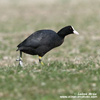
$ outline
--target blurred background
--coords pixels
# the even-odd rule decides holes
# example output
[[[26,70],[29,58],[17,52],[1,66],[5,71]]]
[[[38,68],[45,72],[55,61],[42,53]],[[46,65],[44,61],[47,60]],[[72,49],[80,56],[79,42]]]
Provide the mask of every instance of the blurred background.
[[[50,60],[59,59],[58,55],[64,55],[59,57],[63,60],[65,59],[63,58],[70,57],[70,55],[74,55],[76,53],[80,55],[78,56],[84,55],[89,56],[93,54],[93,52],[96,52],[100,54],[99,42],[98,42],[100,37],[99,32],[99,17],[100,19],[99,5],[100,1],[99,0],[93,1],[95,0],[83,0],[85,1],[77,0],[51,0],[42,0],[44,1],[36,0],[1,0],[0,3],[0,47],[1,45],[0,50],[1,55],[0,56],[1,60],[0,65],[8,64],[4,61],[7,60],[9,62],[9,60],[13,62],[10,63],[12,66],[12,63],[15,64],[15,59],[18,55],[16,51],[17,47],[16,46],[27,37],[32,33],[40,29],[51,29],[57,32],[59,30],[63,27],[68,25],[72,25],[80,34],[80,36],[75,36],[73,35],[66,37],[65,42],[59,50],[60,51],[56,52],[54,51],[59,49],[52,50],[50,54],[48,53],[46,57],[48,57],[45,59]],[[31,56],[23,55],[25,56],[25,60],[28,60],[33,63],[33,56],[31,59]]]
[[[61,83],[64,87],[58,91],[57,91],[60,85],[57,85],[58,87],[56,87],[56,83],[58,82],[59,83],[63,78],[64,77],[53,73],[55,77],[51,76],[52,79],[56,81],[53,86],[49,86],[52,82],[47,80],[48,83],[48,87],[41,88],[39,83],[41,83],[44,86],[45,84],[45,80],[44,78],[37,80],[37,83],[33,86],[38,87],[39,87],[41,91],[34,89],[31,91],[36,90],[37,94],[43,95],[47,95],[51,93],[51,92],[57,95],[58,99],[56,100],[59,100],[58,94],[61,93],[66,94],[68,91],[68,94],[81,91],[87,92],[87,91],[91,92],[96,92],[100,93],[98,82],[100,79],[98,75],[100,66],[100,27],[100,0],[0,0],[0,62],[1,74],[0,76],[2,80],[1,84],[3,92],[6,93],[7,91],[6,97],[10,96],[11,97],[13,98],[15,94],[19,97],[23,98],[20,100],[26,100],[23,96],[24,95],[25,96],[22,91],[19,95],[17,88],[21,88],[20,86],[16,87],[17,82],[16,81],[12,80],[11,82],[15,82],[15,84],[11,87],[15,87],[15,90],[12,89],[12,95],[9,94],[9,87],[9,83],[5,84],[7,81],[6,80],[6,76],[12,76],[9,79],[14,75],[14,79],[26,77],[30,73],[27,73],[27,69],[26,69],[22,72],[21,76],[18,77],[14,74],[18,73],[14,70],[17,68],[18,62],[16,62],[17,57],[18,59],[19,52],[16,52],[17,46],[17,45],[30,35],[32,33],[38,30],[43,29],[51,29],[57,32],[58,31],[63,27],[68,25],[72,25],[80,34],[79,36],[74,35],[70,35],[66,37],[64,42],[63,45],[47,53],[43,58],[43,60],[46,65],[44,68],[53,66],[53,68],[61,66],[63,70],[69,69],[68,73],[64,74],[66,78],[68,74],[69,73],[73,73],[73,69],[76,70],[80,70],[81,75],[80,73],[80,78],[70,77],[74,80],[73,81],[68,78],[68,80],[64,78],[66,82],[68,81],[69,81],[69,85],[66,83],[66,84]],[[25,54],[23,54],[23,59],[24,65],[28,68],[35,68],[39,67],[38,64],[38,57]],[[32,85],[30,86],[27,82],[31,80],[25,79],[25,81],[29,85],[27,86],[22,82],[21,86],[26,86],[26,90],[31,89]],[[31,74],[36,78],[40,78],[37,73],[35,77],[33,71]],[[81,77],[86,72],[87,78],[87,80],[84,80],[85,77]],[[1,93],[0,91],[0,97],[5,97],[5,96],[2,91]],[[51,100],[48,96],[46,99],[40,99],[42,100]],[[66,85],[68,85],[67,89],[69,89],[65,91],[64,89]],[[3,85],[8,85],[8,86],[8,87],[3,88]],[[6,72],[8,73],[3,73],[4,70],[8,71]],[[72,83],[76,82],[76,85],[72,84]],[[47,92],[43,92],[46,88]],[[55,90],[50,90],[51,87]],[[53,94],[50,97],[55,97]],[[91,70],[95,72],[92,73],[91,74]],[[28,94],[27,98],[31,96]],[[88,70],[84,70],[86,67]],[[89,70],[90,71],[89,76],[88,75]],[[47,75],[47,73],[46,73],[42,75]],[[42,79],[44,80],[42,83],[41,82]],[[83,85],[84,89],[81,89]],[[57,76],[58,80],[55,79]],[[89,77],[91,79],[88,81]],[[84,84],[88,84],[86,85],[84,87]],[[46,69],[47,71],[48,73],[48,69]],[[11,98],[7,99],[11,100]],[[32,83],[33,81],[29,82]],[[97,70],[98,73],[96,73]],[[32,67],[27,67],[30,66]],[[36,66],[38,67],[33,67]],[[80,82],[82,81],[83,83]],[[30,95],[32,96],[33,94]]]

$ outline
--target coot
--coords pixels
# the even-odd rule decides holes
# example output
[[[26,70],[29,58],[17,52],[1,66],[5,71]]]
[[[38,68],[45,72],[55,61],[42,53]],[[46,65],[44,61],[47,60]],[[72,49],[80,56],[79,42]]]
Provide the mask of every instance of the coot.
[[[55,31],[51,30],[39,30],[35,32],[32,34],[17,46],[18,47],[17,52],[19,49],[20,53],[20,56],[18,60],[19,61],[19,65],[22,66],[23,66],[22,61],[22,52],[32,55],[38,55],[39,57],[39,61],[42,65],[43,64],[42,59],[43,56],[48,52],[54,48],[60,46],[64,41],[65,36],[69,35],[70,34],[78,34],[76,35],[80,34],[71,26],[67,26],[61,29],[56,33]]]

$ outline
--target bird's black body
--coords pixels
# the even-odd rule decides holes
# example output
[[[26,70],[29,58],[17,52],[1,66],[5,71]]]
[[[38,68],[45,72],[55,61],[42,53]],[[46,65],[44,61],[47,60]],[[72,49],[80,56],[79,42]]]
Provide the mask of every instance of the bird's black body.
[[[75,30],[74,29],[72,26],[67,26],[63,28],[56,33],[55,31],[49,30],[41,30],[37,31],[32,34],[21,43],[16,47],[18,47],[17,51],[20,50],[20,58],[16,61],[19,61],[19,65],[23,66],[22,65],[22,59],[21,61],[22,56],[22,52],[33,55],[38,55],[39,57],[39,63],[40,61],[42,65],[43,63],[41,61],[41,57],[43,56],[49,51],[54,48],[59,46],[63,43],[64,39],[65,36],[71,34],[77,34],[79,33]]]
[[[64,39],[65,38],[61,37],[55,32],[51,30],[41,30],[37,31],[31,35],[16,47],[18,47],[18,50],[22,51],[22,52],[33,55],[38,55],[42,57],[42,56],[52,49],[58,46],[59,46],[63,43]]]

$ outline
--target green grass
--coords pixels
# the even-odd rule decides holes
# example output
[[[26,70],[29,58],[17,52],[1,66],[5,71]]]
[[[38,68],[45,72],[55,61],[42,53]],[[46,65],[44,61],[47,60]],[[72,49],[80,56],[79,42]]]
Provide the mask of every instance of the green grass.
[[[100,70],[99,68],[100,64],[98,63],[96,63],[90,60],[85,60],[85,62],[84,63],[74,64],[74,63],[70,61],[62,63],[63,62],[52,62],[48,64],[45,64],[45,66],[41,66],[36,64],[30,66],[26,66],[23,68],[18,67],[14,66],[8,66],[0,68],[0,83],[1,100],[16,100],[20,99],[25,100],[29,99],[31,100],[35,99],[36,100],[46,100],[44,99],[51,100],[51,99],[54,100],[55,99],[60,100],[59,96],[64,95],[78,95],[76,94],[80,92],[91,93],[97,93],[99,97],[100,93],[100,89],[99,91],[100,86],[99,84],[100,80],[99,76]],[[87,99],[90,100],[92,99]]]
[[[100,45],[99,40],[100,42],[100,35],[99,26],[100,26],[99,19],[100,19],[99,12],[100,14],[99,7],[99,0],[83,0],[85,1],[79,0],[75,1],[71,0],[48,0],[48,2],[45,0],[42,2],[30,0],[25,0],[24,2],[19,0],[4,0],[0,2],[0,100],[64,100],[59,97],[62,96],[76,96],[80,93],[97,93],[98,98],[94,98],[96,100],[100,100]],[[74,27],[80,34],[79,36],[74,35],[70,35],[66,37],[63,45],[48,52],[43,58],[44,66],[41,66],[38,62],[38,56],[31,56],[23,53],[23,59],[24,67],[22,68],[18,66],[18,62],[15,62],[20,52],[16,52],[16,46],[33,32],[40,29],[51,29],[57,31],[67,25],[73,25]],[[94,99],[89,98],[86,100],[95,100]],[[69,100],[78,100],[72,98]],[[80,98],[79,100],[85,100]]]
[[[1,77],[0,84],[1,100],[16,100],[20,99],[25,100],[29,99],[32,100],[52,100],[57,99],[55,100],[60,100],[60,96],[65,95],[65,96],[72,95],[76,95],[79,93],[97,93],[99,97],[100,93],[100,89],[99,91],[100,86],[99,84],[100,80],[99,76],[100,70],[98,67],[100,64],[96,65],[95,64],[95,62],[90,61],[86,61],[89,63],[75,64],[69,61],[68,63],[55,62],[48,64],[50,65],[45,64],[45,66],[40,66],[36,64],[32,66],[26,66],[23,68],[12,66],[0,68],[0,79]],[[97,68],[95,67],[94,66],[97,66]],[[92,99],[87,99],[90,100]]]

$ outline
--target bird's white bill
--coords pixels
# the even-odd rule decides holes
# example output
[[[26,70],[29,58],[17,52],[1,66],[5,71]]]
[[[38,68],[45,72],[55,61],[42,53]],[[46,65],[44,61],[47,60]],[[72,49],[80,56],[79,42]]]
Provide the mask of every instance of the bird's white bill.
[[[79,34],[75,29],[73,32],[74,34],[79,35]]]
[[[72,27],[74,31],[72,32],[77,35],[79,35],[79,33],[75,30],[73,26]]]

